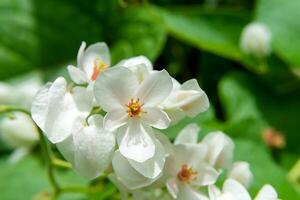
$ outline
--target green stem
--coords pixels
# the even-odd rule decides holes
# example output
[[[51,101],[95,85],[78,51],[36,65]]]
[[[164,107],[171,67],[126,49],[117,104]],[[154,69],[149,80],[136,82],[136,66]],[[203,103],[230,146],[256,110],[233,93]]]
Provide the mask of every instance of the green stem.
[[[64,168],[72,168],[72,165],[70,163],[63,160],[57,159],[58,158],[53,158],[52,163],[55,167]]]
[[[86,193],[88,194],[100,192],[99,188],[95,187],[88,187],[72,186],[68,186],[70,187],[65,187],[61,188],[61,192],[70,193]]]
[[[59,185],[55,179],[54,174],[54,165],[52,161],[53,160],[53,156],[48,144],[41,130],[39,128],[39,133],[40,143],[43,155],[44,156],[47,168],[47,170],[48,178],[52,187],[53,191],[53,199],[57,199],[56,198],[59,194],[61,191]]]

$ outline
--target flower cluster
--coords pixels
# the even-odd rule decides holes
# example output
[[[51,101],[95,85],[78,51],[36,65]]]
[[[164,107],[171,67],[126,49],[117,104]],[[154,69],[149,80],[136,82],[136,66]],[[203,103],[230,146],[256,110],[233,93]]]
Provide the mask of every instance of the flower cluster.
[[[51,83],[47,83],[37,94],[31,108],[32,117],[36,123],[42,130],[51,143],[55,144],[66,160],[70,162],[77,173],[86,178],[93,179],[105,172],[109,172],[109,178],[120,190],[124,199],[130,194],[136,199],[156,199],[153,195],[164,194],[166,188],[170,195],[164,197],[183,200],[200,199],[229,199],[245,200],[250,198],[246,189],[250,184],[252,177],[248,164],[244,162],[233,163],[233,153],[234,145],[231,139],[221,132],[215,132],[208,134],[199,144],[198,139],[199,126],[191,123],[179,133],[173,145],[169,140],[160,130],[165,129],[186,117],[194,117],[209,108],[208,98],[195,79],[190,80],[181,84],[168,74],[166,70],[158,71],[154,70],[151,62],[144,55],[123,60],[114,66],[110,68],[110,56],[108,46],[104,43],[96,43],[86,48],[86,44],[82,43],[77,56],[77,66],[67,66],[70,76],[74,83],[71,88],[61,76]],[[261,191],[255,199],[277,199],[277,194],[271,186],[267,185]],[[231,170],[224,184],[222,190],[215,186],[216,181],[225,168]]]

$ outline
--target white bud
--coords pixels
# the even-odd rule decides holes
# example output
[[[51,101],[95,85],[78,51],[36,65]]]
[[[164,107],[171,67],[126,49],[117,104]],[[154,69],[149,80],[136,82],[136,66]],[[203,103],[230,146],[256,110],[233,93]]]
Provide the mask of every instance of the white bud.
[[[245,162],[235,162],[232,167],[230,172],[229,173],[229,178],[235,179],[235,180],[239,182],[247,188],[249,187],[253,178],[253,175],[250,169],[250,167],[249,163]]]
[[[36,127],[30,117],[25,114],[21,113],[15,113],[15,118],[11,119],[12,118],[5,118],[1,121],[0,126],[1,134],[3,141],[7,143],[9,145],[14,148],[21,147],[30,147],[34,145],[38,140],[38,131]]]
[[[261,23],[254,22],[249,24],[244,28],[244,29],[241,35],[240,45],[243,52],[253,55],[257,57],[261,57],[269,55],[272,51],[271,42],[272,37],[269,28],[265,25]]]

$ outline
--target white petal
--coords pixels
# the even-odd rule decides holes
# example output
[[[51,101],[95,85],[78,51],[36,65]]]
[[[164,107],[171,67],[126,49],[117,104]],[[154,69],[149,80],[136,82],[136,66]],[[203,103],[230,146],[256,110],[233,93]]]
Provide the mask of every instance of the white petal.
[[[71,65],[70,64],[67,68],[70,76],[73,81],[77,84],[84,84],[88,82],[88,80],[85,73],[78,68]]]
[[[179,190],[178,185],[177,178],[171,178],[167,181],[166,185],[167,189],[172,197],[173,199],[177,199],[177,197]]]
[[[156,128],[160,129],[164,129],[168,127],[170,124],[170,120],[168,116],[165,112],[158,108],[146,108],[142,110],[146,113],[143,113],[142,116],[142,120],[144,123]]]
[[[80,64],[83,56],[84,51],[86,47],[86,42],[82,41],[84,42],[82,42],[77,54],[77,64]]]
[[[174,144],[180,144],[189,143],[196,144],[198,140],[198,134],[200,130],[200,127],[196,124],[193,123],[188,125],[181,130],[177,136],[174,142]]]
[[[127,158],[139,162],[144,162],[149,159],[153,157],[155,153],[155,145],[152,136],[153,133],[152,128],[142,124],[138,121],[134,120],[131,120],[128,124],[120,128],[119,129],[117,135],[118,144],[119,144],[120,153]]]
[[[131,67],[142,64],[146,66],[148,71],[152,71],[153,69],[152,63],[151,62],[147,57],[143,56],[137,56],[135,57],[134,57],[120,61],[117,65],[118,66],[122,66],[130,68]]]
[[[176,124],[186,116],[184,112],[179,108],[165,108],[164,110],[167,114],[171,121],[171,125],[175,125]]]
[[[37,128],[31,118],[27,115],[23,113],[14,113],[14,118],[10,118],[6,117],[1,120],[0,123],[0,129],[1,137],[4,142],[10,146],[14,148],[22,147],[26,147],[29,148],[36,144],[39,140],[39,134]]]
[[[200,88],[196,79],[192,79],[192,80],[187,81],[181,86],[181,90],[177,92],[176,96],[177,100],[178,101],[176,106],[180,107],[189,117],[194,117],[200,113],[201,112],[203,112],[207,110],[209,106],[209,101],[207,96],[204,91]]]
[[[3,82],[0,82],[0,104],[10,104],[15,102],[16,100],[17,102],[16,95],[12,92],[14,89],[14,88],[8,84]]]
[[[171,78],[167,71],[163,70],[158,72],[153,73],[146,78],[141,84],[136,92],[134,96],[137,98],[139,98],[142,103],[144,103],[144,107],[154,107],[163,102],[169,95],[172,90],[172,86],[173,87]]]
[[[202,163],[200,164],[198,164],[194,169],[198,172],[197,177],[196,179],[192,181],[192,184],[198,186],[204,186],[211,185],[215,183],[219,175],[219,172],[217,171],[212,167],[206,164]]]
[[[91,179],[95,178],[98,176],[110,165],[115,145],[115,139],[113,134],[103,129],[99,129],[95,126],[88,126],[90,127],[85,127],[79,131],[74,134],[73,139],[74,137],[75,157],[75,170],[82,176]]]
[[[250,167],[249,163],[245,162],[235,162],[232,167],[229,173],[228,177],[232,179],[234,179],[239,182],[247,188],[249,187],[251,182],[253,178],[253,175],[250,169]]]
[[[116,151],[113,157],[112,163],[115,172],[120,181],[129,189],[132,190],[144,187],[149,185],[155,181],[157,179],[150,179],[143,176],[139,173],[131,166],[126,158],[118,151]]]
[[[66,160],[72,164],[74,167],[74,154],[75,150],[73,138],[73,135],[69,135],[66,139],[61,142],[60,142],[56,144],[57,148]]]
[[[218,168],[224,167],[228,167],[231,165],[233,158],[234,143],[233,142],[228,136],[223,133],[219,131],[215,131],[217,132],[212,132],[205,136],[205,137],[202,141],[202,143],[206,144],[208,147],[208,151],[207,158],[206,158],[210,165],[214,166]]]
[[[122,126],[127,123],[129,119],[128,114],[125,109],[117,109],[115,110],[110,111],[105,115],[104,120],[104,125],[105,129],[111,130],[112,131]]]
[[[155,139],[156,137],[163,146],[165,150],[166,156],[170,155],[171,153],[172,155],[173,149],[173,145],[169,139],[165,134],[160,132],[161,131],[155,130],[153,130],[155,135]]]
[[[179,144],[174,146],[174,156],[176,160],[177,164],[176,165],[179,170],[184,164],[185,164],[192,167],[195,167],[204,162],[204,159],[207,153],[207,146],[202,144]]]
[[[102,129],[103,127],[103,120],[104,120],[102,116],[103,115],[97,114],[93,115],[88,118],[88,124],[91,126],[95,126],[99,129]]]
[[[39,91],[35,98],[31,109],[32,117],[37,124],[43,131],[49,140],[53,143],[57,143],[62,141],[68,137],[71,133],[77,130],[84,120],[89,113],[91,108],[91,103],[89,103],[89,98],[90,96],[86,94],[84,89],[76,88],[72,91],[73,95],[67,91],[67,84],[64,78],[57,78],[53,84],[49,83]]]
[[[240,200],[251,200],[250,196],[247,190],[238,182],[232,179],[227,179],[224,184],[223,187],[223,193],[226,195],[231,197],[231,199]],[[229,197],[228,200],[230,199]]]
[[[276,190],[270,185],[264,185],[257,195],[254,200],[277,200],[278,198],[278,196]]]
[[[71,92],[73,100],[75,105],[74,105],[78,111],[88,113],[92,110],[93,106],[93,95],[92,90],[87,89],[89,88],[81,87],[74,87]],[[67,106],[69,105],[71,104],[67,104]]]
[[[128,160],[132,167],[145,177],[153,179],[153,178],[157,178],[161,173],[164,167],[165,161],[165,153],[164,148],[160,142],[156,139],[154,139],[155,145],[155,153],[153,157],[149,159],[144,162],[139,162],[129,159]]]
[[[108,112],[117,109],[122,109],[120,108],[126,109],[125,107],[133,96],[134,91],[138,86],[138,82],[134,74],[128,69],[124,67],[115,67],[109,69],[102,73],[100,77],[96,80],[94,88],[94,94],[97,101],[104,110]]]
[[[189,186],[185,184],[180,184],[178,195],[178,200],[209,200],[208,197],[207,197],[199,192],[195,190],[194,190]]]
[[[110,64],[110,57],[109,50],[105,42],[100,42],[89,46],[82,54],[79,58],[78,63],[80,69],[86,72],[87,77],[91,77],[93,73],[94,63],[96,59],[99,59],[109,66]]]
[[[219,198],[217,197],[221,195],[221,192],[219,188],[218,188],[214,185],[209,185],[208,188],[208,192],[210,200],[216,200]]]

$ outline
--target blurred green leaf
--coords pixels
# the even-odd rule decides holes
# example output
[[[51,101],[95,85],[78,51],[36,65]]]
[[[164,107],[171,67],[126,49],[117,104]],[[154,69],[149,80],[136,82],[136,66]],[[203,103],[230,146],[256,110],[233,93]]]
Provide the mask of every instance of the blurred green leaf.
[[[273,44],[274,50],[281,58],[285,60],[293,67],[300,67],[300,40],[299,36],[300,34],[300,20],[298,20],[300,17],[300,1],[290,0],[260,0],[257,1],[256,14],[255,20],[262,22],[268,25],[272,32],[273,36]]]
[[[252,194],[256,194],[259,190],[264,184],[270,184],[275,187],[279,195],[279,199],[289,200],[293,200],[300,199],[300,195],[294,188],[288,180],[287,181],[286,173],[283,169],[274,163],[266,150],[258,145],[254,142],[243,140],[236,140],[235,157],[236,161],[246,161],[250,163],[250,167],[254,175],[254,180],[251,189]]]

